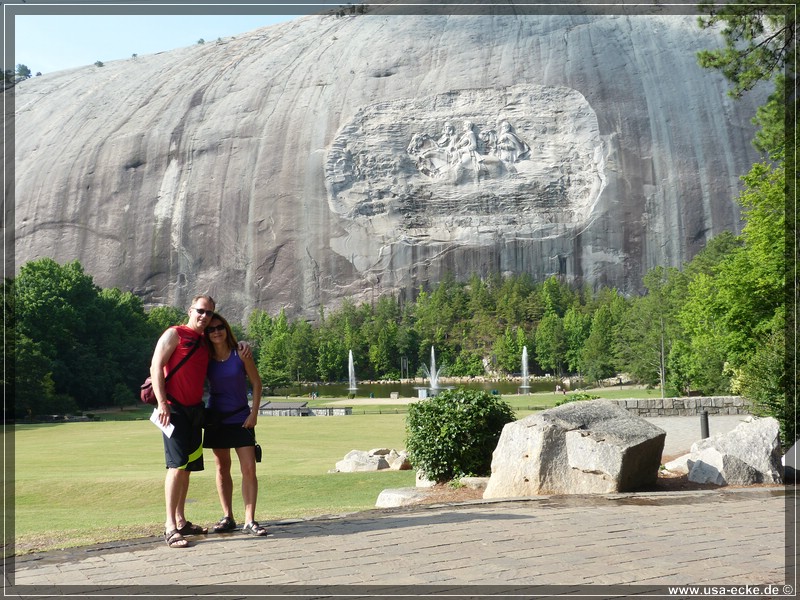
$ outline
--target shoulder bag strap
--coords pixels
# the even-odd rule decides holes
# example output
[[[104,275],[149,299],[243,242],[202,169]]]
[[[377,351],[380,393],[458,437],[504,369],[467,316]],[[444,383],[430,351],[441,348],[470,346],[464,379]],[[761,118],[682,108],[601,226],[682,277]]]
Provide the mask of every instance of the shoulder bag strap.
[[[165,377],[165,384],[169,379],[169,378],[183,366],[197,349],[201,343],[203,339],[198,339],[189,352],[175,367],[175,368],[168,373]]]

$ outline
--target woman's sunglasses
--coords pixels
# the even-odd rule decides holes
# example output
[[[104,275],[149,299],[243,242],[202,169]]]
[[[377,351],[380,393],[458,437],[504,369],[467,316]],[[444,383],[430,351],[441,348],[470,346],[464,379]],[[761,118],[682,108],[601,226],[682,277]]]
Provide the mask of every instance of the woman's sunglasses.
[[[213,333],[217,331],[222,331],[226,330],[224,325],[218,325],[220,326],[211,327],[207,327],[206,330],[207,333]]]

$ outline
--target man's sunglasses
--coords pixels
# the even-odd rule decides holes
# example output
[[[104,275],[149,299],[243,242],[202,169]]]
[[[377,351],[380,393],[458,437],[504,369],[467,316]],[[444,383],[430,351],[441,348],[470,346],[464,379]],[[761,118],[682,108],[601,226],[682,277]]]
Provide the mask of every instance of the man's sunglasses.
[[[199,309],[194,307],[191,308],[196,311],[198,315],[203,316],[206,314],[211,315],[213,315],[214,311],[212,310],[203,309]]]
[[[207,327],[205,332],[212,333],[219,331],[223,331],[225,330],[225,325],[220,325],[219,326],[211,327]]]

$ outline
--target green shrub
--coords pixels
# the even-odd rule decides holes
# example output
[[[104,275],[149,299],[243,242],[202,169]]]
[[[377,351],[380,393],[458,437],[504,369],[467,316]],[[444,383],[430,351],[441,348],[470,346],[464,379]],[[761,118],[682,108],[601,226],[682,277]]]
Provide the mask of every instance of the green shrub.
[[[585,401],[599,399],[601,396],[594,395],[587,393],[574,393],[566,396],[560,401],[556,402],[555,406],[560,406],[567,403],[571,402],[580,401]]]
[[[460,389],[446,390],[431,398],[410,404],[406,424],[406,448],[413,466],[424,472],[428,479],[438,482],[445,482],[463,476],[485,476],[490,474],[492,454],[497,445],[503,426],[516,419],[512,408],[498,396],[483,391]]]

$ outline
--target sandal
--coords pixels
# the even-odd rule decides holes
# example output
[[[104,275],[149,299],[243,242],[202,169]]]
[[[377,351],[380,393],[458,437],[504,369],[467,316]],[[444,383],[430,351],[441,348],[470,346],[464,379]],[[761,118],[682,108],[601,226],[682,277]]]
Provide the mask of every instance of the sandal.
[[[203,535],[208,533],[208,529],[194,524],[188,521],[182,526],[176,530],[182,535]]]
[[[232,517],[227,516],[223,516],[213,527],[213,531],[216,533],[222,533],[232,531],[236,528],[236,524]]]
[[[166,544],[171,548],[184,548],[188,546],[188,542],[181,534],[177,529],[175,529],[168,532],[165,532],[164,536]]]
[[[256,536],[266,536],[268,532],[266,528],[260,525],[257,521],[253,521],[243,526],[242,530],[243,533],[250,534]]]

